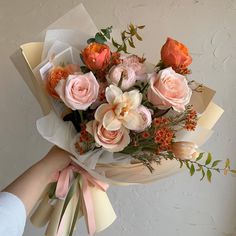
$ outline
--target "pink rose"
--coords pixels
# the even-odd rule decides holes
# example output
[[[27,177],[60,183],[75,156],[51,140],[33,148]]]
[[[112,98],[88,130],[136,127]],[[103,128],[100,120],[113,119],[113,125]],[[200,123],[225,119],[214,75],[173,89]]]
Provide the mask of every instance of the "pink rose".
[[[109,72],[106,78],[107,78],[108,83],[116,85],[118,85],[121,78],[121,77],[123,78],[122,81],[121,88],[122,90],[126,90],[133,86],[135,84],[136,80],[136,78],[135,71],[131,68],[125,65],[121,64],[112,67]]]
[[[151,125],[152,121],[151,111],[146,107],[142,105],[140,105],[137,110],[137,112],[141,115],[143,123],[142,121],[142,123],[141,127],[138,129],[134,131],[138,132],[141,132],[145,130],[145,129]]]
[[[147,76],[146,67],[142,60],[144,59],[137,57],[139,56],[133,55],[131,55],[122,59],[122,64],[130,68],[135,71],[136,80],[140,80],[143,81],[147,79]]]
[[[122,126],[121,128],[117,130],[111,131],[105,129],[102,124],[95,120],[91,121],[89,121],[86,126],[86,128],[87,132],[91,134],[94,138],[97,145],[102,147],[106,150],[110,152],[119,152],[121,151],[130,143],[129,130]]]
[[[99,89],[99,85],[95,77],[92,72],[90,72],[86,74],[74,75],[69,75],[67,79],[65,80],[60,80],[58,84],[55,89],[57,93],[65,104],[67,106],[73,110],[86,110],[92,103],[96,101],[98,94]]]
[[[147,93],[148,101],[150,102],[155,106],[156,106],[160,109],[167,109],[171,107],[176,111],[181,112],[185,110],[185,106],[189,103],[192,93],[192,91],[188,85],[187,81],[185,77],[177,73],[170,67],[160,71],[158,74],[153,74],[150,80],[150,86],[148,89],[148,95]]]

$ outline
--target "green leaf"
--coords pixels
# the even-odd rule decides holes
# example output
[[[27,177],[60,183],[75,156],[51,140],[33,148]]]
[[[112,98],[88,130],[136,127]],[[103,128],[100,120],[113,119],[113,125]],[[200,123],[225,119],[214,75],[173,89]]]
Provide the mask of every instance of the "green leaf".
[[[136,28],[141,29],[145,28],[145,25],[140,25],[142,26],[139,26]]]
[[[185,164],[188,169],[190,169],[189,162],[187,161],[185,161]]]
[[[125,35],[125,31],[124,30],[121,34],[122,41],[124,41],[126,37]]]
[[[127,52],[127,46],[124,42],[123,49],[122,49],[126,54]]]
[[[118,48],[120,46],[112,37],[112,43],[114,47]]]
[[[199,180],[202,181],[203,180],[205,176],[205,172],[203,168],[202,170],[202,178]]]
[[[207,173],[207,178],[210,183],[211,181],[212,174],[210,170],[208,168]]]
[[[135,48],[135,47],[134,43],[130,40],[128,40],[128,42],[130,46],[130,47]]]
[[[212,168],[217,166],[221,161],[222,160],[217,160],[213,162],[211,168],[212,166]]]
[[[191,164],[190,170],[190,174],[192,177],[195,172],[195,168],[193,164]]]
[[[89,44],[95,42],[95,38],[91,38],[87,40],[87,44]]]
[[[236,174],[236,170],[229,170],[231,173]]]
[[[230,160],[228,158],[225,163],[225,168],[229,168],[230,166]]]
[[[98,43],[104,44],[107,40],[106,39],[101,33],[97,33],[95,36],[95,41]]]
[[[207,165],[211,163],[212,158],[211,153],[208,153],[207,159],[205,163],[205,165]]]
[[[101,29],[101,31],[104,35],[106,38],[110,39],[111,36],[110,35],[112,31],[112,26],[109,27],[105,28],[107,29]]]
[[[142,41],[142,37],[136,32],[135,34],[136,38],[140,41]]]
[[[201,160],[204,154],[205,153],[200,153],[196,160],[197,161]]]
[[[131,23],[129,26],[129,28],[131,35],[135,35],[136,34],[136,30],[134,25]]]

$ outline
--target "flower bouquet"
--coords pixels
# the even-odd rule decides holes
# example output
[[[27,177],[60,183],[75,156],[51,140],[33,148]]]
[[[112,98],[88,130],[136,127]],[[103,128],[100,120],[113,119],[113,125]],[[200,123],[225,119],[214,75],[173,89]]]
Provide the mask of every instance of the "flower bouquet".
[[[105,192],[109,184],[138,184],[151,182],[178,172],[181,167],[186,167],[192,176],[197,170],[211,182],[212,171],[231,171],[229,159],[221,170],[218,166],[219,160],[212,161],[211,153],[205,154],[198,149],[212,135],[212,128],[224,111],[211,101],[215,92],[209,88],[187,78],[191,72],[188,67],[192,63],[192,59],[186,46],[169,37],[161,49],[161,60],[155,65],[148,63],[145,58],[129,53],[129,48],[135,48],[135,43],[142,40],[139,32],[145,27],[131,24],[121,34],[120,41],[112,37],[112,27],[107,27],[98,31],[83,6],[79,5],[47,29],[44,42],[30,43],[21,46],[21,50],[12,56],[13,61],[39,103],[45,116],[37,121],[37,127],[40,134],[48,141],[70,152],[73,163],[59,174],[57,183],[51,184],[45,192],[31,219],[34,225],[42,226],[48,223],[46,235],[50,236],[59,235],[72,235],[78,218],[84,215],[90,236],[108,227],[115,219],[115,214]],[[84,22],[82,26],[72,22]]]

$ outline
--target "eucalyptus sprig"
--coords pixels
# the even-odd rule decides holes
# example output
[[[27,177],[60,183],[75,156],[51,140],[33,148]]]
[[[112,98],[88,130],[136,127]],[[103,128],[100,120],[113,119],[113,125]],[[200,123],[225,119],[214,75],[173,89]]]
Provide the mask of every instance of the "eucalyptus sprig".
[[[142,29],[146,26],[144,25],[136,26],[131,23],[130,25],[129,23],[127,30],[125,30],[121,32],[121,37],[122,41],[123,42],[119,43],[112,38],[112,42],[113,46],[117,49],[117,52],[119,52],[123,51],[124,53],[128,53],[127,50],[127,46],[128,44],[131,48],[135,48],[134,40],[135,38],[140,41],[142,41],[142,37],[139,35],[138,30]]]
[[[212,176],[212,172],[214,171],[220,173],[223,171],[226,176],[228,172],[235,173],[236,173],[236,170],[230,168],[230,160],[228,159],[225,161],[224,168],[219,168],[218,165],[223,160],[212,160],[212,156],[211,153],[208,153],[206,160],[203,162],[201,161],[204,155],[204,153],[200,153],[198,157],[194,160],[182,160],[175,158],[176,160],[180,162],[180,167],[181,169],[184,164],[189,170],[192,177],[194,175],[196,171],[199,172],[201,172],[202,176],[200,180],[202,180],[206,177],[209,182],[211,182]]]
[[[235,174],[236,174],[236,170],[235,169],[231,169],[230,164],[230,160],[228,159],[226,160],[223,168],[219,168],[218,166],[221,161],[222,163],[222,160],[213,160],[212,157],[211,153],[208,153],[206,160],[202,161],[205,153],[200,153],[196,159],[190,159],[182,160],[176,157],[175,156],[173,152],[169,151],[161,152],[157,154],[153,153],[153,150],[149,151],[143,151],[141,150],[137,147],[135,151],[131,150],[130,152],[132,157],[140,162],[149,169],[150,172],[153,172],[155,169],[153,165],[154,164],[161,164],[161,159],[170,160],[177,160],[180,164],[180,169],[184,166],[186,166],[189,171],[191,176],[193,176],[196,172],[200,172],[202,176],[201,177],[201,181],[206,177],[210,183],[212,179],[212,175],[213,171],[220,173],[223,172],[225,176],[226,174],[227,176],[228,172]]]
[[[112,27],[113,26],[110,26],[104,29],[102,29],[97,33],[96,33],[95,37],[88,39],[87,42],[88,44],[91,43],[95,42],[103,44],[109,40],[111,39]]]

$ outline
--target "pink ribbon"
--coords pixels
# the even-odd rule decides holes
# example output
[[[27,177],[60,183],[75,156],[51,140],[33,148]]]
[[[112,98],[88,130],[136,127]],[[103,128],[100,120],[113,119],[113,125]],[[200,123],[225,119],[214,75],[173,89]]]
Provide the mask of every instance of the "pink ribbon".
[[[82,178],[82,193],[84,205],[86,213],[85,215],[87,219],[89,235],[92,236],[96,231],[96,224],[95,220],[94,209],[91,192],[90,193],[89,186],[91,186],[95,187],[105,192],[108,189],[109,185],[96,179],[83,169],[81,167],[73,165],[69,165],[69,166],[62,170],[59,175],[55,194],[57,198],[65,198],[69,190],[70,182],[72,181],[73,177],[73,172],[76,172],[80,174]],[[62,221],[58,229],[58,233],[61,232],[63,223]]]

